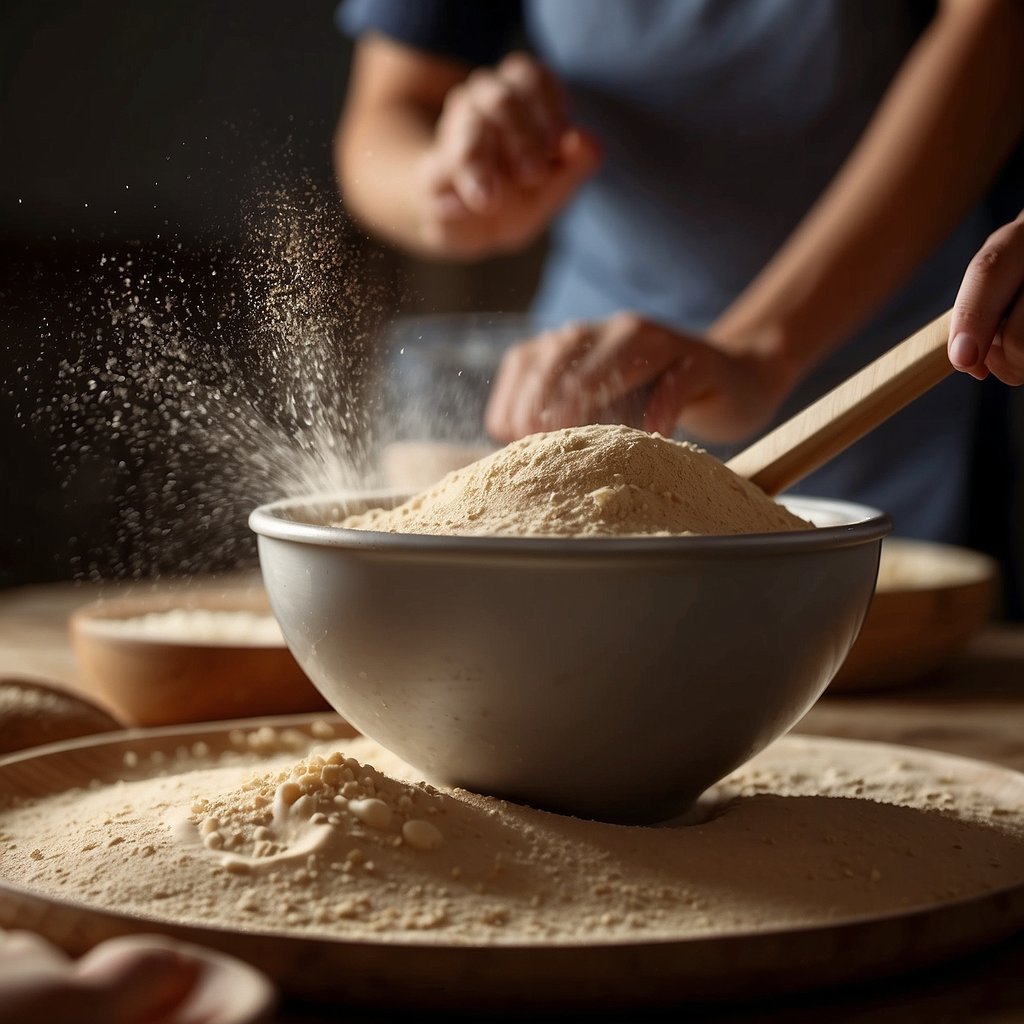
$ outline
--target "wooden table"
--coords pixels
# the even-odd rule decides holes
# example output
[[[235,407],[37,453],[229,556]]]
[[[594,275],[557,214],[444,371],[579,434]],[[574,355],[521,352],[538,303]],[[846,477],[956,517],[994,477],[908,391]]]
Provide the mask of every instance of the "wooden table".
[[[921,746],[993,761],[1024,772],[1024,626],[991,625],[961,655],[924,683],[900,690],[822,698],[797,727],[797,731]],[[1020,1024],[1024,1021],[1024,935],[975,956],[912,977],[751,1005],[686,1008],[686,1020],[720,1024],[767,1021],[777,1024],[855,1024],[892,1024],[921,1021],[938,1024]],[[67,640],[66,621],[71,609],[97,596],[97,586],[61,584],[0,592],[0,674],[57,680],[74,689],[78,677]],[[322,1024],[340,1019],[338,1013],[289,1003],[281,1007],[277,1024]],[[345,1021],[388,1020],[388,1015],[345,1011]],[[679,1020],[679,1010],[667,1015],[636,1013],[636,1020]]]

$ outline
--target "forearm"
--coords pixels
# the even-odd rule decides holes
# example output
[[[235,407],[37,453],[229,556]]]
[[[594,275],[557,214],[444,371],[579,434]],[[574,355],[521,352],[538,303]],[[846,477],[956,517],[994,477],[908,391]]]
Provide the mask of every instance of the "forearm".
[[[465,70],[447,61],[415,54],[383,39],[371,38],[357,46],[347,100],[334,139],[334,169],[347,209],[375,233],[402,248],[430,255],[422,235],[421,189],[416,187],[421,160],[431,145],[446,91],[463,76]],[[415,99],[406,85],[413,62],[420,75]]]
[[[346,208],[373,232],[402,248],[416,250],[420,248],[420,221],[414,177],[417,167],[430,142],[430,124],[418,111],[391,109],[373,118],[366,117],[335,136],[334,147],[335,170]]]
[[[1020,75],[1024,50],[1024,6],[1004,0],[947,0],[901,69],[859,143],[835,179],[775,257],[712,327],[710,337],[728,351],[755,351],[777,362],[783,391],[804,376],[821,357],[852,334],[896,288],[903,284],[978,198],[1024,128]]]

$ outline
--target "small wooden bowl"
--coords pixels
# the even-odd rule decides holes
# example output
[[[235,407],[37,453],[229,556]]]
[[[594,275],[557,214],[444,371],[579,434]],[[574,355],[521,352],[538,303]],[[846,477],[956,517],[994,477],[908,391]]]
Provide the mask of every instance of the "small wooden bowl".
[[[137,636],[104,630],[103,622],[180,609],[271,613],[266,593],[259,587],[217,589],[204,585],[193,588],[175,588],[95,601],[75,611],[70,618],[70,637],[81,673],[81,690],[107,707],[129,725],[154,726],[265,715],[286,714],[327,709],[327,703],[304,674],[284,642],[250,643],[235,639],[222,642],[202,638]]]
[[[937,669],[963,646],[987,620],[994,608],[998,573],[994,560],[976,551],[948,545],[890,537],[883,543],[877,588],[860,633],[838,675],[830,685],[830,692],[876,689],[906,684]]]
[[[6,676],[0,678],[0,756],[19,750],[93,734],[121,729],[122,725],[107,712],[82,696],[68,691],[66,687],[38,680]]]

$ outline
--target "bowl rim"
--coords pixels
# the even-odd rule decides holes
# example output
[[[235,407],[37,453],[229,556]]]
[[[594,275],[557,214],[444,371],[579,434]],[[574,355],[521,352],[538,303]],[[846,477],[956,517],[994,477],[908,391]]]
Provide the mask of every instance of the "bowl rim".
[[[258,506],[249,514],[249,527],[261,538],[343,549],[411,554],[486,556],[515,558],[525,556],[593,559],[602,555],[663,558],[667,556],[727,557],[738,554],[763,555],[797,551],[812,552],[850,547],[881,540],[892,531],[893,521],[888,514],[867,505],[840,500],[791,495],[779,497],[779,502],[796,514],[824,513],[840,519],[839,523],[808,530],[733,535],[589,537],[536,536],[518,537],[487,535],[438,535],[391,533],[313,523],[288,517],[288,511],[297,507],[346,501],[373,502],[399,497],[392,492],[370,491],[315,494],[284,498]]]

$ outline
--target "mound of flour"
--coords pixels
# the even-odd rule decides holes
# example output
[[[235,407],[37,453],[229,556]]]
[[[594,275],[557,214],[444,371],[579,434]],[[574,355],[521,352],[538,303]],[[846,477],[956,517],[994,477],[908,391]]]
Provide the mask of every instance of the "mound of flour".
[[[590,425],[531,435],[448,475],[432,487],[391,510],[378,509],[345,518],[341,526],[395,533],[586,537],[642,535],[724,535],[801,530],[811,527],[699,447],[619,425]]]

